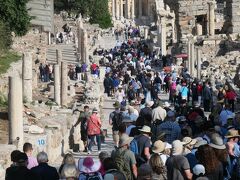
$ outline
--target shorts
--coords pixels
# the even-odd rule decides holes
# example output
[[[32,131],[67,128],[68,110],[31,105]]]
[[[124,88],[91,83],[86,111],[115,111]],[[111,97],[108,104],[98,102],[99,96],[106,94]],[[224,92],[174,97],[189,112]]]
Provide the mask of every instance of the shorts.
[[[120,142],[119,141],[119,131],[113,131],[113,141],[116,143]]]

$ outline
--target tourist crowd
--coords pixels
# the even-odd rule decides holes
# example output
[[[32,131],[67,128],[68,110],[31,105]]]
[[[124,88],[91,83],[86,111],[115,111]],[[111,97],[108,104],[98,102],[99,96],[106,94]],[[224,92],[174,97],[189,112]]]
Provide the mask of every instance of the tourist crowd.
[[[212,85],[208,80],[204,81],[192,77],[184,66],[179,68],[174,63],[173,59],[169,56],[159,57],[156,52],[151,52],[145,42],[131,36],[134,31],[131,26],[124,29],[129,39],[110,50],[102,51],[105,76],[103,83],[106,95],[116,100],[113,105],[114,110],[109,116],[109,123],[112,127],[112,133],[115,146],[111,154],[101,151],[102,120],[100,119],[96,107],[91,111],[86,105],[74,127],[81,123],[81,138],[88,156],[84,158],[80,158],[76,166],[74,157],[70,154],[66,154],[58,171],[47,164],[48,160],[46,153],[40,152],[37,156],[37,161],[31,155],[32,148],[30,143],[25,144],[23,149],[25,153],[14,151],[11,156],[13,164],[6,172],[6,179],[37,179],[63,179],[72,180],[76,179],[85,180],[91,179],[120,180],[186,180],[211,180],[240,179],[240,149],[239,145],[240,113],[236,112],[240,107],[235,107],[236,95],[228,84],[218,84],[214,93]],[[93,62],[90,68],[93,75],[99,78],[99,66]],[[99,158],[92,158],[93,147],[97,143]],[[159,59],[165,60],[161,67],[155,66]],[[139,36],[138,31],[135,36]]]

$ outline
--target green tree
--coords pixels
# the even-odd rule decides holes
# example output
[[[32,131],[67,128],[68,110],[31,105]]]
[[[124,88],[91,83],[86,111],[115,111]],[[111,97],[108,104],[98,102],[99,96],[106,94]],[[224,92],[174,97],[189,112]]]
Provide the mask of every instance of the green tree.
[[[107,28],[112,26],[110,12],[109,14],[108,5],[108,0],[93,0],[92,3],[92,5],[90,11],[90,23],[97,23],[102,28]]]
[[[12,40],[10,28],[7,26],[6,25],[6,24],[1,21],[0,22],[0,38],[1,36],[0,43],[0,56],[9,49],[12,44]]]
[[[0,17],[3,22],[6,23],[7,26],[9,26],[11,31],[15,32],[16,35],[22,36],[26,34],[30,25],[30,22],[31,18],[28,13],[28,11],[26,5],[28,1],[29,0],[4,0],[0,1]]]

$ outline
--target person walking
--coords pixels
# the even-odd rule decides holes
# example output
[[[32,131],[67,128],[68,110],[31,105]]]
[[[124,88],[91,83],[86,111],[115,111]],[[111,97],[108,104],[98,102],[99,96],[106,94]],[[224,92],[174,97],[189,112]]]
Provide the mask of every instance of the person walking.
[[[88,137],[90,140],[89,144],[88,145],[88,152],[90,155],[92,151],[92,147],[95,143],[95,137],[96,137],[98,149],[99,154],[101,150],[101,141],[100,137],[101,131],[101,121],[99,117],[97,116],[98,112],[99,111],[95,108],[93,108],[92,114],[87,121],[87,133]]]

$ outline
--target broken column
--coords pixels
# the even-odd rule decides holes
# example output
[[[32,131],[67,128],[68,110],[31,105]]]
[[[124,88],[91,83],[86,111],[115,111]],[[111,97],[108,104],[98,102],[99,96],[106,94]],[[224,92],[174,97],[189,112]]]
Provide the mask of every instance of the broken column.
[[[23,104],[22,87],[22,82],[20,78],[16,76],[12,77],[9,77],[9,87],[8,102],[8,106],[9,126],[9,142],[10,144],[14,144],[16,145],[18,149],[22,149],[23,143]]]
[[[200,79],[201,79],[201,60],[202,52],[200,48],[198,48],[200,47],[196,48],[197,58],[197,78]]]
[[[161,20],[160,29],[161,33],[160,35],[161,39],[160,44],[162,55],[166,56],[165,55],[167,54],[166,45],[166,24],[165,17],[163,16],[161,16]]]
[[[82,48],[81,59],[82,61],[89,65],[89,57],[88,53],[89,55],[88,48],[88,35],[86,30],[84,30],[82,36],[82,40],[83,40],[82,44]]]
[[[62,57],[62,51],[60,49],[56,49],[56,53],[57,63],[59,65],[61,65]]]
[[[144,39],[147,40],[148,39],[148,35],[149,29],[146,25],[146,27],[144,27]]]
[[[209,18],[208,16],[209,20],[208,18],[209,24],[209,35],[211,36],[215,35],[215,2],[210,2],[208,3],[209,7]]]
[[[55,66],[54,64],[54,100],[58,105],[62,104],[60,102],[60,67],[57,63]]]
[[[27,52],[23,54],[22,70],[23,76],[23,97],[26,102],[32,102],[32,75],[33,71],[32,64],[32,54],[29,52]]]
[[[62,62],[61,69],[61,105],[63,106],[67,106],[67,98],[68,82],[68,75],[67,64],[66,62]]]

